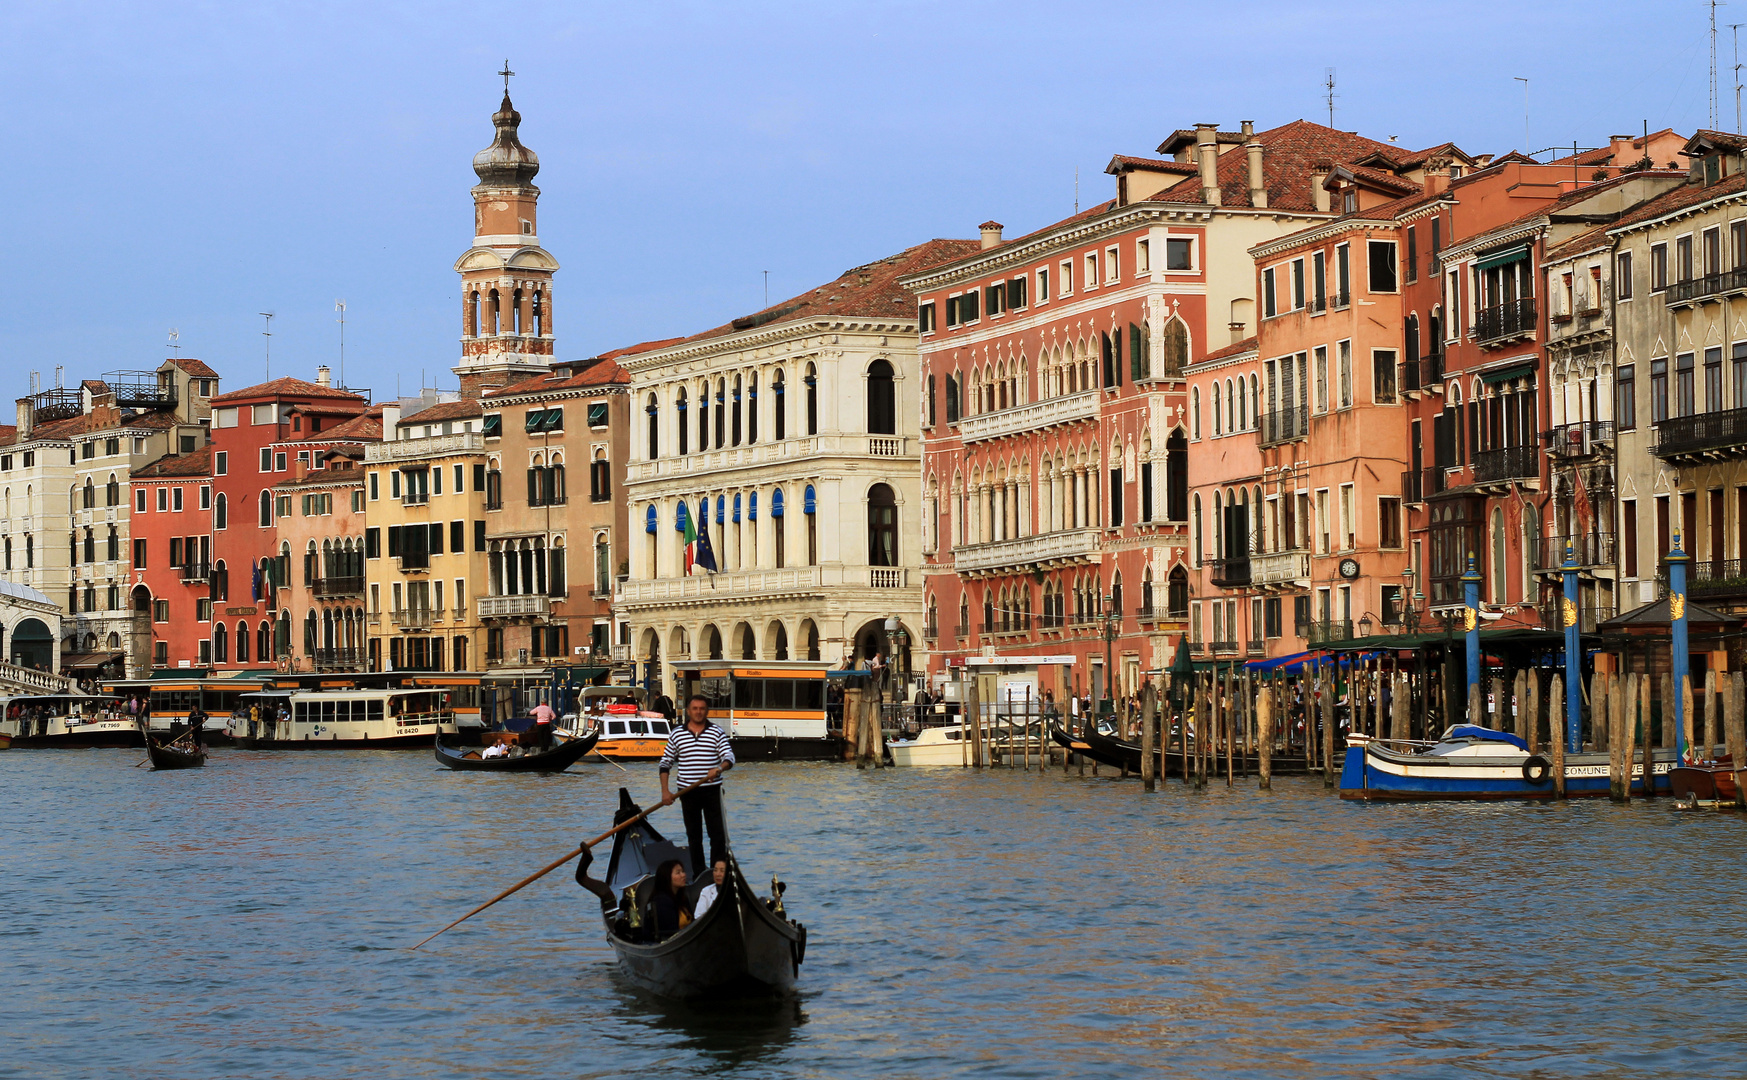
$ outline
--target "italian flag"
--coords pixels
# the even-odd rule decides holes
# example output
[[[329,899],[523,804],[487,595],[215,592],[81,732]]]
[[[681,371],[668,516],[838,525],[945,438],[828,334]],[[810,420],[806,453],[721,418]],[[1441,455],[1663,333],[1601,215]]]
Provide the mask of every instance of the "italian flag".
[[[690,576],[696,560],[698,534],[694,522],[693,516],[688,513],[685,517],[683,536],[684,552],[684,572],[686,576]]]

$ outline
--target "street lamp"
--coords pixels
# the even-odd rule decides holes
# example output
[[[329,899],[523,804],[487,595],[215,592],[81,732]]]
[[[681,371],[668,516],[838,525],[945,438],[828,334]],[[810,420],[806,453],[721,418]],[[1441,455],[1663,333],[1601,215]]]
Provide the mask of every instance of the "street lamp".
[[[1404,580],[1403,605],[1403,620],[1406,632],[1411,635],[1417,631],[1418,621],[1418,613],[1414,587],[1416,574],[1413,568],[1410,564],[1402,573]]]
[[[1361,616],[1359,622],[1360,638],[1369,638],[1372,624],[1372,620],[1371,615],[1367,612]]]
[[[908,677],[907,633],[898,619],[894,617],[888,617],[884,623],[891,649],[889,670],[895,673],[894,681],[898,692],[902,692]]]

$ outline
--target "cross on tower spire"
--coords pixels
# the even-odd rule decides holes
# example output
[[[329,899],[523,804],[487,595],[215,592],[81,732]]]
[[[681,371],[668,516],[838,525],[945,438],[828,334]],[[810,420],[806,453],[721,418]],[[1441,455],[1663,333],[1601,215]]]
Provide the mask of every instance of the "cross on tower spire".
[[[509,79],[517,73],[509,69],[509,64],[506,57],[504,69],[497,73],[504,77],[505,89],[505,95],[508,96],[509,92]]]

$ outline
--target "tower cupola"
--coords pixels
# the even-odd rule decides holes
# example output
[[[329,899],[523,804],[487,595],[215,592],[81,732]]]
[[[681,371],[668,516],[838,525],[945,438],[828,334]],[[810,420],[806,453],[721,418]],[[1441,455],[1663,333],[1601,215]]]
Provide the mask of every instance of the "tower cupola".
[[[514,108],[506,90],[499,109],[492,117],[496,132],[492,143],[474,156],[473,167],[482,185],[497,187],[528,187],[539,170],[539,162],[536,154],[521,143],[518,130],[521,116]]]

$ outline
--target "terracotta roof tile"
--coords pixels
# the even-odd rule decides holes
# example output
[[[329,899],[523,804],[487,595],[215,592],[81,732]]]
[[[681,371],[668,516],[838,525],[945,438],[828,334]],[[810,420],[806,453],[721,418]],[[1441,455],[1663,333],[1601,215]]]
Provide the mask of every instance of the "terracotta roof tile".
[[[1209,353],[1194,361],[1197,364],[1226,358],[1258,350],[1258,339],[1255,335],[1247,338],[1223,348]]]
[[[401,419],[399,426],[425,424],[449,420],[474,418],[482,415],[482,407],[478,399],[464,399],[455,401],[440,403]]]
[[[214,405],[253,398],[270,397],[303,397],[349,399],[364,405],[364,399],[351,391],[329,386],[324,386],[291,377],[282,377],[265,383],[225,393],[211,399]]]
[[[380,441],[383,433],[381,410],[379,406],[366,413],[357,415],[323,431],[315,432],[290,442],[317,443],[348,441]]]
[[[630,374],[615,361],[608,359],[596,359],[580,370],[574,364],[569,378],[561,378],[555,373],[541,375],[486,393],[485,398],[494,398],[532,394],[549,391],[598,386],[627,385],[630,381]],[[617,351],[617,355],[627,355],[674,343],[679,338],[660,342],[648,342]]]
[[[1736,173],[1708,186],[1684,184],[1640,205],[1620,218],[1608,227],[1609,231],[1617,231],[1716,199],[1739,194],[1747,189],[1747,173]],[[1679,172],[1663,170],[1666,175],[1685,175]]]
[[[195,358],[172,357],[166,361],[193,377],[206,378],[219,378],[218,373],[207,364]]]
[[[1405,153],[1388,144],[1304,120],[1298,120],[1254,135],[1263,148],[1263,171],[1270,209],[1312,211],[1316,210],[1310,181],[1319,161],[1348,162],[1379,153],[1394,161]],[[1249,200],[1247,154],[1232,152],[1220,156],[1215,167],[1224,206],[1247,207]],[[1184,183],[1151,196],[1149,201],[1199,203],[1204,199],[1199,185]]]
[[[1183,149],[1192,149],[1198,145],[1198,130],[1193,128],[1175,129],[1157,148],[1157,152],[1164,154],[1174,154]],[[1216,143],[1241,144],[1245,141],[1242,132],[1226,131],[1217,131],[1215,137]]]
[[[911,247],[889,257],[850,269],[829,283],[726,324],[682,339],[683,344],[737,333],[767,325],[837,316],[859,316],[879,318],[915,318],[917,301],[913,294],[899,285],[900,279],[982,251],[978,239],[934,239]]]
[[[135,479],[191,477],[211,476],[212,464],[212,445],[208,444],[188,454],[168,455],[132,473]]]

